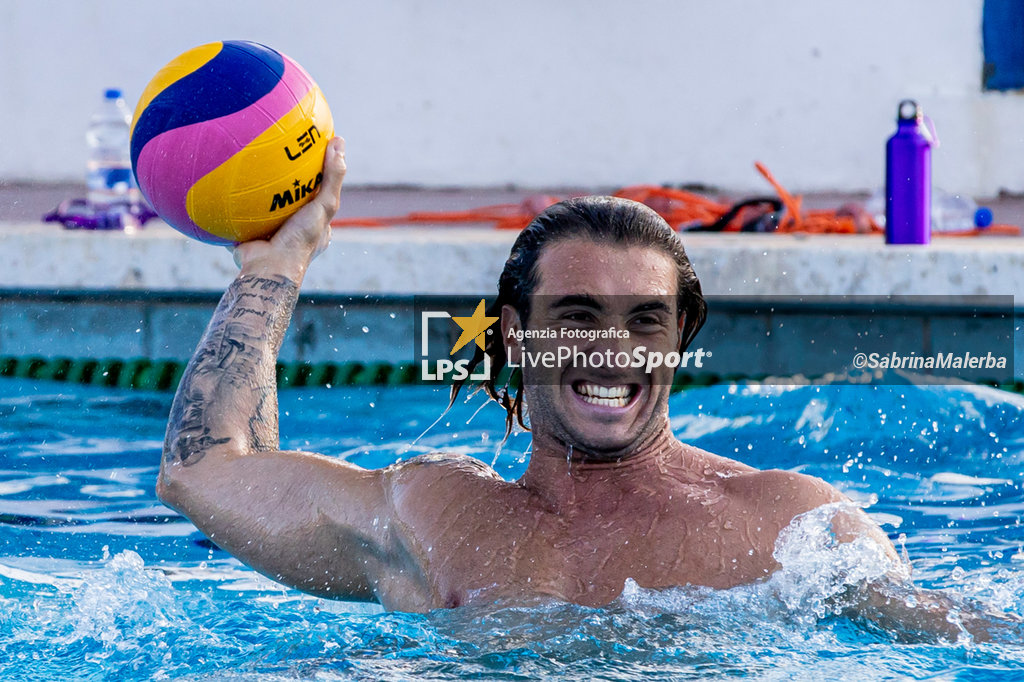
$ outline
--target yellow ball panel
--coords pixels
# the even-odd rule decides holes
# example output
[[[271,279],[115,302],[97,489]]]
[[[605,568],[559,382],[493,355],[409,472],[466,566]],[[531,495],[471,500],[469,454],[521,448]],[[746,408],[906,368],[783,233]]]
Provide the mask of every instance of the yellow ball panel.
[[[321,90],[314,86],[298,104],[246,147],[195,183],[189,191],[186,199],[189,213],[196,225],[212,234],[238,242],[269,237],[282,223],[315,195],[323,165],[327,142],[334,136],[333,119]]]

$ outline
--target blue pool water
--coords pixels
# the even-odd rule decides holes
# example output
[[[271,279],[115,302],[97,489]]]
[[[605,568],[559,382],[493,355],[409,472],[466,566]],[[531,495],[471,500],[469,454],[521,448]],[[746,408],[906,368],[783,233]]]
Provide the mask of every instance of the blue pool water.
[[[1018,679],[1024,676],[1024,640],[990,644],[901,642],[898,635],[830,614],[827,598],[845,589],[849,558],[807,545],[782,547],[783,569],[767,583],[723,591],[681,588],[654,593],[628,584],[620,600],[601,610],[557,603],[471,607],[420,615],[384,613],[372,605],[325,601],[282,588],[254,573],[207,543],[192,525],[156,501],[154,485],[170,396],[0,379],[0,678],[21,680],[122,679],[564,679],[645,680],[744,676],[759,679]],[[981,387],[860,386],[832,385],[813,387],[713,387],[692,390],[672,397],[673,429],[688,443],[762,467],[779,467],[822,476],[859,502],[907,549],[917,584],[1024,615],[1024,426],[1022,397]],[[410,450],[405,449],[440,413],[446,397],[431,388],[285,390],[281,397],[283,445],[338,456],[367,467],[379,467],[416,452],[445,448],[474,454],[511,479],[523,471],[528,438],[518,434],[496,454],[503,424],[498,407],[482,407],[479,395],[459,405]],[[804,518],[807,528],[824,519]]]

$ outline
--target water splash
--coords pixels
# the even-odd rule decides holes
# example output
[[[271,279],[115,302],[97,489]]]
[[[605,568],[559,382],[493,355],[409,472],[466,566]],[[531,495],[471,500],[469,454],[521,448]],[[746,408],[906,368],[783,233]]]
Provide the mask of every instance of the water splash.
[[[822,506],[797,516],[779,535],[773,555],[781,567],[765,580],[724,590],[693,586],[649,591],[631,580],[627,581],[619,601],[622,605],[648,613],[666,612],[688,617],[697,616],[691,623],[718,628],[725,622],[735,627],[741,620],[746,628],[770,622],[801,630],[813,627],[821,619],[840,614],[849,603],[846,597],[851,590],[888,575],[905,575],[906,568],[892,559],[882,546],[869,537],[859,537],[847,542],[839,542],[831,529],[837,515],[860,512],[859,508],[849,503],[836,503]]]
[[[424,438],[449,412],[452,406],[450,404],[425,430],[409,442],[405,449],[398,453],[400,457],[414,448],[420,440]]]
[[[483,399],[480,404],[465,422],[468,426],[472,422],[483,409],[493,402],[491,398],[482,392]],[[472,392],[467,395],[464,402],[468,403],[475,392]]]
[[[68,618],[72,631],[62,639],[66,644],[89,638],[111,645],[136,642],[140,639],[157,634],[172,622],[184,617],[180,605],[176,603],[170,581],[159,571],[147,570],[140,555],[129,549],[114,556],[102,569],[87,577],[70,595],[73,606]]]
[[[782,567],[772,575],[769,581],[773,593],[794,616],[819,619],[831,615],[839,615],[850,603],[845,597],[850,591],[887,576],[896,576],[909,581],[909,568],[891,556],[883,546],[867,535],[862,535],[845,542],[838,541],[832,527],[842,516],[861,514],[861,509],[852,503],[840,502],[824,505],[799,515],[779,534],[773,556]]]

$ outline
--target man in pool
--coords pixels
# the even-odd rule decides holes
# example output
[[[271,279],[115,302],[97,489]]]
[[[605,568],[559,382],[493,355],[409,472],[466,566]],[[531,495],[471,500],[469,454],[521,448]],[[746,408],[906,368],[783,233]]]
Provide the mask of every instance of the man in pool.
[[[240,244],[233,250],[241,271],[224,295],[179,386],[170,415],[158,485],[159,498],[191,519],[210,539],[258,571],[288,585],[325,597],[377,601],[389,609],[418,611],[476,603],[551,598],[587,605],[606,605],[620,594],[628,578],[645,588],[696,585],[722,589],[761,580],[779,568],[772,552],[780,533],[799,514],[846,498],[823,480],[784,471],[762,471],[681,443],[670,430],[667,411],[671,370],[563,368],[554,378],[525,370],[523,396],[532,433],[532,454],[523,478],[509,483],[476,459],[456,454],[421,455],[379,470],[366,470],[335,458],[279,449],[275,362],[307,268],[330,241],[329,221],[337,209],[345,169],[343,141],[334,139],[327,152],[322,186],[316,199],[296,213],[271,240]],[[653,212],[640,204],[608,198],[587,198],[561,203],[545,211],[518,238],[499,284],[500,335],[488,336],[487,350],[496,364],[520,363],[529,329],[579,327],[632,329],[633,339],[594,340],[592,348],[621,350],[638,338],[651,350],[684,350],[702,325],[705,309],[698,282],[677,235]],[[858,599],[859,612],[875,621],[909,623],[916,629],[956,638],[961,628],[945,619],[950,603],[936,595],[915,609],[870,585]],[[861,511],[849,508],[832,522],[840,540],[869,536],[891,560],[895,573],[901,564],[889,539]],[[522,402],[488,384],[488,392],[521,418]],[[988,636],[985,619],[964,615],[962,624],[976,636]]]

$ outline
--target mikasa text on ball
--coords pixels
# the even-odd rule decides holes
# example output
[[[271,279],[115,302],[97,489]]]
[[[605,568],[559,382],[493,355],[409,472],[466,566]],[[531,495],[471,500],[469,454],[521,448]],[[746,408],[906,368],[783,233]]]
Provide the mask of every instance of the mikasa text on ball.
[[[155,211],[170,225],[188,236],[213,244],[228,244],[269,237],[286,219],[312,198],[319,186],[327,143],[334,135],[333,119],[323,94],[311,77],[292,59],[266,46],[247,41],[225,41],[204,45],[185,52],[160,70],[142,93],[132,122],[131,161],[140,189]]]

